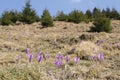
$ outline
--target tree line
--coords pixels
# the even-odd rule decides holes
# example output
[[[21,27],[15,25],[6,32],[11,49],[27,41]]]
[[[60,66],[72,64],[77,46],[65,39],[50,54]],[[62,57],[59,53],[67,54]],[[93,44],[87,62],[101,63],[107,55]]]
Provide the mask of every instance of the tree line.
[[[31,8],[30,1],[27,1],[25,6],[22,11],[23,12],[19,12],[15,10],[7,11],[3,12],[2,16],[0,18],[0,25],[13,25],[18,21],[28,24],[34,23],[35,22],[39,22],[39,20],[44,27],[53,26],[53,21],[61,21],[72,22],[77,23],[84,22],[89,23],[87,22],[93,21],[95,26],[97,25],[98,26],[100,27],[96,29],[96,27],[92,27],[92,29],[90,30],[99,32],[104,31],[109,32],[111,30],[111,26],[110,28],[109,26],[109,31],[108,28],[108,27],[110,23],[110,19],[120,20],[120,14],[114,7],[112,10],[108,8],[101,10],[95,7],[91,12],[91,10],[87,10],[84,14],[82,11],[76,10],[71,11],[69,14],[65,14],[63,11],[59,11],[55,17],[52,17],[50,14],[49,10],[47,9],[44,10],[42,16],[40,17],[37,15],[35,10]],[[106,29],[104,26],[106,26],[107,26],[107,31]],[[104,28],[101,27],[103,25]]]

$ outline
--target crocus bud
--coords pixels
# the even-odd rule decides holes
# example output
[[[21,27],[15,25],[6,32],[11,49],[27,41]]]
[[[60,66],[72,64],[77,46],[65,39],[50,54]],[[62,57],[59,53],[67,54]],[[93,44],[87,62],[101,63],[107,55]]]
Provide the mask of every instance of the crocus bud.
[[[95,58],[96,60],[96,56],[93,55],[93,56],[90,57],[94,60]]]
[[[78,63],[80,59],[79,57],[75,57],[74,60],[77,64]]]
[[[59,60],[59,59],[63,59],[63,55],[59,54],[55,57]]]
[[[117,48],[119,49],[119,44],[117,42],[116,47]]]
[[[21,56],[18,56],[17,59],[19,62],[21,58]]]
[[[66,62],[69,62],[70,61],[70,57],[66,56]]]
[[[38,52],[38,55],[42,55],[42,52]]]
[[[62,61],[58,60],[59,61],[55,61],[54,64],[58,67],[59,67],[63,64]]]
[[[99,53],[98,56],[98,60],[101,61],[105,58],[104,57],[102,53]]]
[[[33,54],[28,54],[29,61],[30,63],[33,57]]]
[[[28,48],[27,47],[25,51],[28,55],[30,53],[30,49]]]
[[[37,59],[39,63],[42,59],[42,56],[40,55],[38,55]]]

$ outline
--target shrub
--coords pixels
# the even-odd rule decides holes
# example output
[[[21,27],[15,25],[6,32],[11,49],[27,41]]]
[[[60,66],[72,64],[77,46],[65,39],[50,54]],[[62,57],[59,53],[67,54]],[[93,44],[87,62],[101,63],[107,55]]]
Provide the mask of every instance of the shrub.
[[[14,23],[16,23],[16,21],[19,21],[21,17],[21,14],[19,12],[15,11],[10,11],[9,15],[11,16],[11,21]]]
[[[118,19],[119,21],[120,19],[120,14]]]
[[[1,24],[1,17],[0,19],[0,26]]]
[[[79,23],[83,21],[87,22],[87,20],[88,20],[86,15],[85,15],[81,12],[77,11],[79,10],[75,10],[71,12],[68,17],[68,22],[70,22]]]
[[[39,18],[36,13],[34,9],[31,8],[30,1],[28,0],[26,3],[26,5],[23,10],[22,12],[22,16],[21,21],[26,23],[29,24],[33,23],[40,20],[39,19]]]
[[[55,19],[55,20],[60,21],[67,21],[67,15],[63,13],[63,11],[60,12],[59,11]]]
[[[20,14],[16,11],[12,11],[14,10],[10,11],[6,11],[2,14],[1,21],[1,25],[14,25],[12,24],[16,23],[16,21],[20,20]]]
[[[111,12],[112,11],[108,8],[106,8],[106,17],[109,18],[110,18]]]
[[[53,26],[53,21],[51,16],[48,10],[46,8],[43,12],[41,19],[41,22],[44,27]]]
[[[12,11],[5,11],[2,15],[0,23],[2,25],[14,25],[12,24],[16,23],[16,21],[20,20],[20,13],[19,13],[16,11],[10,10]]]
[[[89,10],[87,10],[85,14],[86,14],[87,18],[90,20],[92,20],[92,12]]]
[[[11,21],[12,18],[10,14],[10,12],[6,11],[2,14],[1,21],[1,25],[8,25],[13,24],[12,19]]]
[[[96,32],[111,32],[112,28],[110,25],[110,19],[102,16],[101,16],[97,18],[96,18],[93,24],[94,24],[94,27],[91,28],[91,31]]]
[[[110,18],[117,19],[119,18],[119,14],[118,11],[114,8],[113,8],[110,14]]]
[[[100,9],[99,9],[95,7],[93,10],[93,18],[94,18],[98,17],[101,13]]]

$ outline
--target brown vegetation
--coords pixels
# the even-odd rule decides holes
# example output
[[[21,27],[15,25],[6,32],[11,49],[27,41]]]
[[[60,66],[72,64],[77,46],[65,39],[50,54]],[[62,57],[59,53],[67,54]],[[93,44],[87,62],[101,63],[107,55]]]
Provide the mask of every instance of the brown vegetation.
[[[111,22],[111,26],[113,26],[113,29],[111,33],[107,33],[103,32],[97,33],[88,32],[91,26],[93,25],[92,22],[86,23],[83,22],[78,24],[66,22],[55,21],[54,23],[54,27],[40,28],[42,27],[38,21],[38,23],[28,24],[22,24],[11,26],[0,26],[0,69],[0,80],[5,80],[1,78],[2,74],[6,79],[10,77],[10,73],[9,75],[10,70],[12,70],[21,71],[18,74],[22,76],[22,77],[14,78],[18,76],[12,76],[10,80],[14,79],[21,80],[20,79],[25,79],[24,76],[25,75],[28,75],[29,79],[32,80],[32,79],[37,80],[58,80],[56,79],[63,80],[119,80],[120,78],[120,27],[120,21],[118,20],[112,20]],[[64,55],[68,55],[66,54],[71,51],[70,56],[72,57],[76,55],[77,54],[81,59],[81,61],[76,65],[72,66],[73,62],[69,63],[71,65],[66,65],[62,68],[58,69],[54,67],[50,67],[54,65],[50,63],[49,64],[49,59],[44,62],[40,63],[40,65],[37,65],[36,64],[36,62],[31,63],[31,65],[35,65],[37,66],[26,66],[27,61],[25,59],[27,58],[23,55],[25,54],[24,50],[27,48],[30,48],[31,52],[35,54],[39,51],[51,54],[52,54],[53,58],[56,54],[61,53]],[[93,61],[93,63],[90,59],[90,56],[98,54],[99,53],[103,53],[105,57],[105,58],[104,62],[100,64],[100,63]],[[22,55],[23,58],[20,65],[18,66],[16,59],[17,55]],[[119,47],[115,47],[118,43]],[[52,57],[50,61],[53,61]],[[39,68],[39,71],[35,70]],[[97,43],[101,41],[103,42],[99,43]],[[25,74],[23,76],[21,73]],[[4,73],[8,73],[8,75],[6,74]],[[72,51],[70,50],[75,49]]]

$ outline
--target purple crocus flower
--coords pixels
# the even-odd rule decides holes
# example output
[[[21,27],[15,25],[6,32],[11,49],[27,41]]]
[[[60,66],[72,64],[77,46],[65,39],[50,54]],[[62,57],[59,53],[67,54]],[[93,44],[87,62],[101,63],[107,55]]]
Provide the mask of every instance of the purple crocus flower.
[[[53,63],[58,67],[59,67],[63,64],[62,61],[58,60]]]
[[[37,59],[39,63],[42,59],[42,56],[40,55],[38,55]]]
[[[38,52],[38,55],[42,55],[42,52]]]
[[[17,59],[19,62],[21,58],[21,56],[18,56]]]
[[[25,51],[28,55],[30,53],[30,49],[28,48],[27,47]]]
[[[90,57],[94,60],[95,58],[96,60],[96,56],[94,55]]]
[[[30,63],[33,57],[33,54],[28,54],[29,61]]]
[[[80,59],[79,57],[75,57],[74,60],[77,64],[78,63]]]
[[[117,48],[119,48],[119,44],[117,42],[116,47]]]
[[[98,60],[101,61],[105,58],[104,57],[102,53],[99,53],[98,56]]]
[[[55,57],[59,60],[59,59],[63,59],[63,55],[59,54]]]
[[[66,56],[66,62],[69,62],[70,61],[70,57]]]

